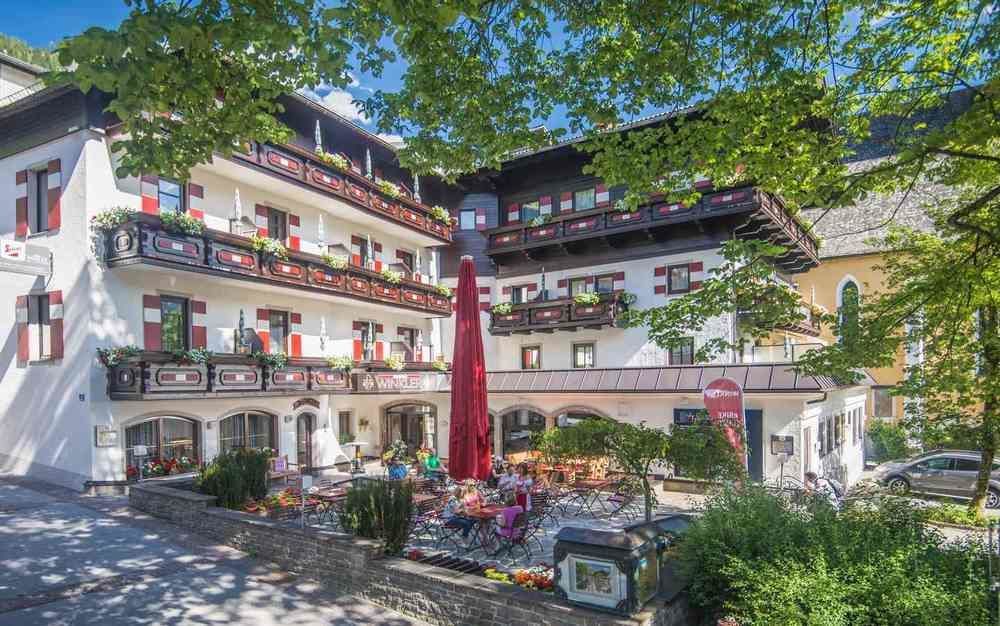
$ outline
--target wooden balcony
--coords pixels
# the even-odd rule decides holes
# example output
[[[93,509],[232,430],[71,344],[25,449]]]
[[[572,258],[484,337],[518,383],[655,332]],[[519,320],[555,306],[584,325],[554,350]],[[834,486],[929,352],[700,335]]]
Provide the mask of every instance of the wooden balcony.
[[[272,370],[257,363],[255,359],[246,355],[224,354],[214,355],[206,364],[184,364],[173,362],[170,354],[161,352],[145,352],[108,370],[108,396],[113,400],[185,399],[260,396],[300,395],[304,393],[345,393],[351,390],[349,373],[329,368],[325,359],[311,358],[290,358],[285,368]]]
[[[685,222],[700,225],[709,220],[730,215],[737,236],[745,239],[758,238],[767,239],[788,248],[788,253],[778,260],[778,267],[789,274],[804,271],[818,264],[818,243],[802,224],[789,215],[780,199],[753,187],[747,186],[727,190],[706,192],[695,205],[688,206],[678,203],[655,202],[642,206],[634,213],[620,212],[611,207],[553,215],[547,223],[540,225],[519,224],[499,227],[482,231],[487,240],[486,254],[499,264],[513,263],[519,256],[534,261],[550,256],[594,253],[595,245],[619,248],[635,243],[662,241],[676,236],[676,226]]]
[[[353,373],[331,368],[323,358],[290,358],[285,368],[273,369],[260,365],[252,356],[236,354],[214,354],[206,364],[179,363],[167,352],[144,352],[107,370],[108,394],[111,400],[197,399],[209,398],[275,396],[339,393],[371,393],[371,380],[379,381],[381,391],[393,390],[389,382],[397,385],[396,391],[407,391],[415,385],[436,385],[437,373],[432,363],[406,363],[402,371],[389,370],[382,362],[358,362]]]
[[[355,172],[337,169],[319,159],[315,154],[296,146],[287,145],[279,147],[266,144],[253,143],[245,153],[234,152],[233,157],[242,162],[249,163],[326,195],[342,200],[369,214],[429,236],[443,243],[452,242],[451,225],[442,223],[432,218],[428,207],[403,194],[395,198],[381,190],[376,182]]]
[[[342,270],[332,269],[318,256],[300,251],[289,251],[287,260],[264,256],[254,251],[248,238],[207,228],[201,237],[166,232],[157,216],[138,214],[115,230],[105,233],[105,262],[111,268],[140,264],[167,267],[230,279],[243,280],[304,290],[414,311],[432,316],[450,316],[452,311],[451,300],[439,294],[433,286],[403,278],[399,284],[392,284],[384,280],[380,274],[362,267],[350,266]]]
[[[573,332],[581,328],[590,329],[600,329],[607,326],[614,326],[617,318],[627,307],[623,299],[624,292],[616,291],[608,294],[601,294],[601,302],[595,305],[578,304],[571,298],[544,300],[512,305],[510,313],[500,314],[491,312],[489,331],[492,335],[503,336],[514,334],[551,333],[557,330]]]

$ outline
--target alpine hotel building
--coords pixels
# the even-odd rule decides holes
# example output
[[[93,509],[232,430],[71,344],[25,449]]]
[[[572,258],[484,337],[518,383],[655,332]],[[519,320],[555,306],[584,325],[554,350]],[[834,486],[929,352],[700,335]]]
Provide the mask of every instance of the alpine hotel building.
[[[0,471],[27,474],[82,490],[119,489],[136,471],[135,447],[144,445],[151,457],[205,460],[236,446],[271,447],[307,469],[323,472],[354,454],[343,442],[360,440],[362,453],[375,456],[393,439],[448,450],[449,363],[453,339],[452,304],[440,285],[454,286],[460,256],[476,259],[495,452],[514,456],[526,450],[530,431],[567,425],[591,415],[668,427],[684,424],[701,405],[701,388],[719,375],[737,379],[745,388],[751,473],[759,480],[815,470],[852,481],[861,473],[866,387],[792,373],[788,362],[822,340],[812,325],[775,330],[772,345],[755,346],[733,362],[692,363],[693,350],[709,337],[739,333],[739,316],[721,316],[692,337],[689,348],[667,353],[649,342],[643,329],[623,329],[615,322],[627,306],[651,307],[695,289],[720,260],[719,243],[733,237],[769,237],[791,247],[776,269],[776,279],[789,281],[819,262],[817,242],[782,208],[781,199],[749,186],[721,190],[702,180],[703,199],[693,208],[653,200],[632,215],[614,210],[619,191],[581,173],[587,158],[572,141],[513,156],[499,171],[481,171],[449,187],[433,177],[416,178],[398,166],[392,146],[303,96],[286,96],[283,120],[297,136],[287,145],[252,144],[243,152],[195,167],[186,184],[151,173],[119,179],[111,146],[119,127],[104,111],[106,95],[63,87],[25,87],[0,100],[0,220],[3,352],[0,361]],[[179,232],[174,217],[181,212],[204,223],[202,234]],[[260,247],[262,236],[283,243],[286,259]],[[97,350],[135,346],[101,363]],[[574,294],[597,293],[598,304],[577,305]],[[105,221],[115,207],[131,209],[118,224]],[[448,209],[452,223],[442,219],[434,204]],[[494,313],[497,303],[510,303],[509,312]],[[252,354],[287,355],[287,362]],[[640,123],[666,123],[664,115]]]

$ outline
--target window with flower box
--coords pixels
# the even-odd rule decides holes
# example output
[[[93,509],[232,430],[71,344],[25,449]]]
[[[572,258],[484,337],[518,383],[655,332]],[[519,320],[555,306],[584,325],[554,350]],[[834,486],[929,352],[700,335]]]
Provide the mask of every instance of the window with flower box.
[[[197,467],[199,458],[199,427],[195,421],[180,417],[168,416],[150,418],[125,428],[125,437],[126,472],[129,479],[138,479],[141,464],[143,478],[194,471]],[[136,446],[145,446],[147,455],[143,457],[136,457],[135,452]]]
[[[276,448],[277,439],[276,434],[277,430],[276,417],[267,414],[256,412],[245,412],[232,415],[220,421],[219,425],[220,447],[220,452],[224,453],[237,448],[250,448],[254,449],[267,448]]]

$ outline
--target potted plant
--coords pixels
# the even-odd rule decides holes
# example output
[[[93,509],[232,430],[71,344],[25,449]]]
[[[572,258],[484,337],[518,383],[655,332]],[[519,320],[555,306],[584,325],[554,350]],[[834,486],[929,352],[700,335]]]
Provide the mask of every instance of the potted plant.
[[[376,184],[381,192],[393,198],[399,198],[402,194],[400,188],[393,183],[385,180],[381,180]]]
[[[349,262],[348,257],[340,255],[336,256],[327,254],[323,254],[322,257],[323,262],[332,269],[340,271],[347,269]]]
[[[446,298],[450,298],[453,296],[453,292],[451,288],[445,285],[438,284],[434,287],[438,294]]]
[[[274,353],[259,352],[253,352],[252,356],[260,366],[273,370],[279,370],[285,368],[288,361],[288,357],[284,352]]]
[[[439,205],[434,205],[429,210],[429,216],[434,220],[449,226],[451,225],[451,215],[447,210]]]
[[[288,251],[282,242],[268,237],[261,237],[254,233],[250,238],[252,249],[263,257],[277,258],[283,260],[288,260]]]
[[[494,304],[491,308],[492,313],[496,315],[507,315],[511,313],[512,309],[512,304],[508,302]]]
[[[403,273],[394,271],[388,268],[383,268],[380,273],[381,278],[386,282],[393,285],[397,285],[401,283],[403,278]]]
[[[116,206],[98,213],[91,218],[91,224],[94,229],[102,231],[109,231],[114,230],[137,214],[136,210],[130,207]]]
[[[348,171],[350,167],[349,161],[343,156],[339,154],[320,152],[318,156],[320,160],[327,164],[332,166],[337,169],[344,171]]]
[[[401,371],[405,368],[405,363],[402,357],[395,355],[391,355],[384,360],[385,366],[390,369],[396,371]]]
[[[573,298],[575,304],[583,306],[594,306],[600,304],[601,299],[599,293],[589,292],[582,292],[574,295]]]
[[[171,352],[171,357],[174,362],[181,365],[201,365],[207,363],[213,355],[211,351],[200,347],[187,350],[176,350]]]
[[[444,360],[443,358],[438,358],[431,363],[434,369],[440,372],[447,372],[449,368],[448,364]]]
[[[108,348],[98,348],[97,352],[100,362],[108,369],[114,368],[129,358],[137,355],[141,353],[141,349],[134,345],[127,345],[127,346]]]
[[[345,355],[328,358],[327,361],[328,367],[344,372],[349,372],[354,368],[355,362],[352,357]]]
[[[205,226],[202,221],[186,213],[175,211],[165,211],[160,214],[161,223],[164,229],[171,233],[180,234],[191,236],[199,236],[203,234]]]
[[[532,219],[528,222],[528,226],[535,227],[542,226],[547,224],[551,221],[551,217],[548,215],[541,215]]]

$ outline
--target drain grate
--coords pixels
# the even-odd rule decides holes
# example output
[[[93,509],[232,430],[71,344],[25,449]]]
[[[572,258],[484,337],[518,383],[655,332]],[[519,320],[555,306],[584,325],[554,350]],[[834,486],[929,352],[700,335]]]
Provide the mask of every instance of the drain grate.
[[[416,560],[416,562],[444,568],[466,574],[481,575],[487,567],[474,560],[460,557],[456,557],[448,553],[439,553],[435,554],[426,555]]]

